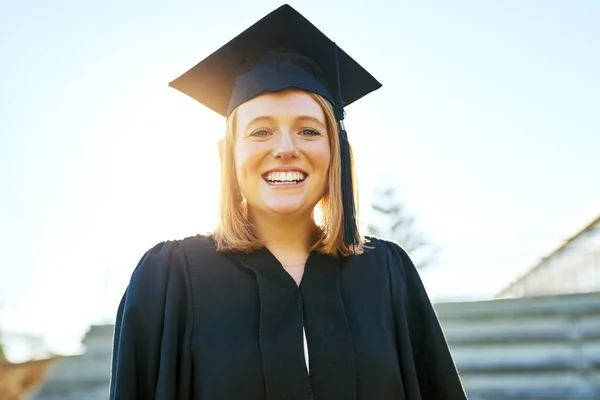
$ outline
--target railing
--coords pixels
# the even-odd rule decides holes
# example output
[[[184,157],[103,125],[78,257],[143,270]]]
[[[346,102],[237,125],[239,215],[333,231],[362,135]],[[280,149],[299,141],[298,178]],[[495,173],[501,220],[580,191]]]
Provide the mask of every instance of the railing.
[[[459,303],[443,303],[435,306],[462,378],[470,400],[600,400],[600,292],[595,293]],[[50,377],[45,387],[34,400],[106,399],[112,335],[112,326],[93,328],[85,340],[87,351],[83,356],[65,359],[60,368]]]
[[[600,292],[595,293],[461,303],[446,303],[435,306],[470,400],[587,399],[600,400]]]

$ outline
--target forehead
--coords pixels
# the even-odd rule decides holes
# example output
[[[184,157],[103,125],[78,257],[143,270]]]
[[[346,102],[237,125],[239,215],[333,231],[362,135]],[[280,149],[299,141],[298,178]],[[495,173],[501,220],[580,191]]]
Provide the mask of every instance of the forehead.
[[[268,117],[280,119],[294,119],[301,116],[304,117],[308,116],[317,119],[325,125],[325,115],[321,106],[309,93],[299,90],[294,89],[273,93],[265,93],[250,100],[239,106],[237,110],[237,121],[241,128],[254,119],[262,117]]]

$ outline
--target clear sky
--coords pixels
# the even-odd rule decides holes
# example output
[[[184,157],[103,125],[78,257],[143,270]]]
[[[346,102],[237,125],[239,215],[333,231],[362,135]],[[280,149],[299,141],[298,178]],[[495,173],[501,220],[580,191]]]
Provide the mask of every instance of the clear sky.
[[[0,328],[42,335],[55,351],[71,351],[90,323],[112,321],[118,301],[140,256],[155,243],[207,231],[214,227],[218,184],[217,141],[224,131],[223,119],[166,84],[280,4],[272,1],[233,2],[128,0],[27,2],[0,0]],[[596,1],[495,1],[409,1],[307,1],[290,3],[382,82],[384,87],[347,109],[347,127],[360,170],[364,206],[375,184],[387,175],[398,185],[423,234],[440,248],[437,264],[422,273],[433,300],[478,298],[492,295],[600,213],[600,50],[600,3]]]

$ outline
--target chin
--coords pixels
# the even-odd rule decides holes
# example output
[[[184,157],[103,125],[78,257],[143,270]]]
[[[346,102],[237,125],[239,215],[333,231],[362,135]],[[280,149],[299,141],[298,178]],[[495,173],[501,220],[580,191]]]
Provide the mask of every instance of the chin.
[[[304,214],[311,215],[312,211],[314,207],[309,205],[304,201],[297,201],[301,199],[271,199],[271,201],[267,200],[263,203],[265,211],[272,213],[283,215],[297,215]]]
[[[267,205],[266,210],[268,212],[284,215],[290,215],[302,213],[303,211],[307,211],[300,205],[284,205],[278,204],[276,205]]]

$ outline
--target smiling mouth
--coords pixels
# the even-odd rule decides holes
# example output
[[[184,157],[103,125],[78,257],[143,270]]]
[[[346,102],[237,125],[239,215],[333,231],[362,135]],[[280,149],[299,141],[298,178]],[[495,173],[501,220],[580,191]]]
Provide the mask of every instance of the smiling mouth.
[[[290,186],[297,185],[303,182],[306,178],[308,174],[298,171],[290,171],[282,172],[274,171],[263,175],[263,179],[271,186]]]

